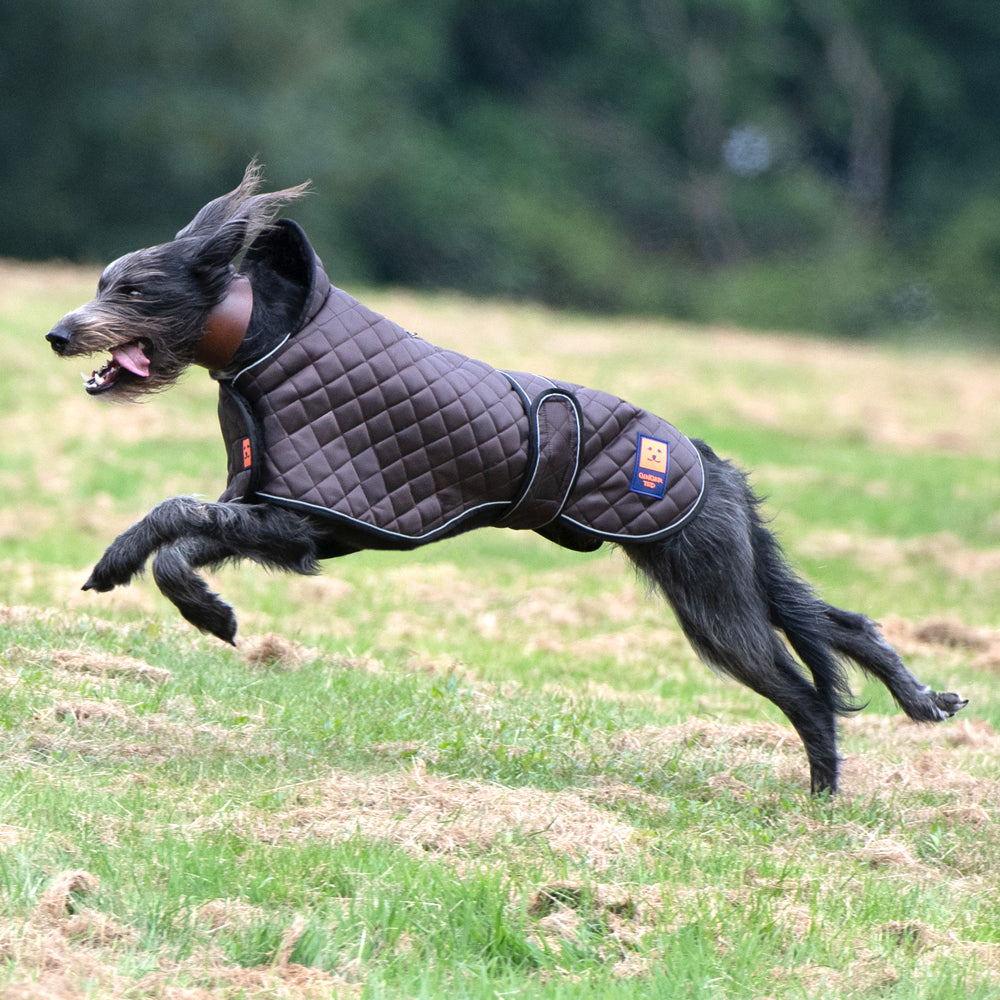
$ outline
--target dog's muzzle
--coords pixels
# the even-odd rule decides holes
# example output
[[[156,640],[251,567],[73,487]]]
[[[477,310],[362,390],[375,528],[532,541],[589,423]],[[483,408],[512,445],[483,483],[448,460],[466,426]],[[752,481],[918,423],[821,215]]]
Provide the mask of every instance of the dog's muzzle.
[[[52,348],[56,353],[61,355],[65,353],[69,346],[71,338],[71,331],[63,325],[59,324],[48,333],[45,338],[50,344]]]

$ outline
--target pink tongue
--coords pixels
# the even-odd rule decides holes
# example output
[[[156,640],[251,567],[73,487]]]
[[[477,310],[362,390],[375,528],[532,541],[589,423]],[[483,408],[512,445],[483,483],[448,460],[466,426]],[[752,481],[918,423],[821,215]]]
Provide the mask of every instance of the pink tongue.
[[[113,358],[120,366],[141,377],[149,377],[149,361],[144,354],[139,344],[135,342],[131,342],[114,349],[111,353]]]

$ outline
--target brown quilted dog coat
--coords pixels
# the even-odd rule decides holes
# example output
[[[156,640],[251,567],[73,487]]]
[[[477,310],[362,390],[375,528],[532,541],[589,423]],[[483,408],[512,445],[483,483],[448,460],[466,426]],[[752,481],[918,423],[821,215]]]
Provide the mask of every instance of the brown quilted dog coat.
[[[326,518],[345,550],[370,547],[406,549],[485,525],[535,530],[557,543],[579,550],[597,549],[603,541],[650,542],[675,531],[696,514],[706,484],[700,453],[689,440],[663,419],[607,393],[531,374],[500,371],[483,362],[435,346],[372,311],[332,284],[298,225],[284,219],[258,239],[242,266],[252,282],[261,267],[273,268],[294,281],[301,297],[300,320],[270,353],[236,372],[213,373],[220,383],[220,420],[229,455],[229,481],[222,501],[270,502]]]

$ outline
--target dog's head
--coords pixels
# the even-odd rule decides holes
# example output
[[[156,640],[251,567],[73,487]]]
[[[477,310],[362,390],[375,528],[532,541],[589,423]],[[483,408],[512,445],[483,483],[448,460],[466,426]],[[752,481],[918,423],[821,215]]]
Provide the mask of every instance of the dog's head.
[[[93,300],[65,315],[45,337],[56,353],[67,358],[106,352],[111,356],[83,382],[87,393],[111,399],[131,399],[171,386],[183,370],[194,361],[210,312],[225,298],[235,274],[234,262],[273,221],[282,206],[303,194],[307,185],[259,195],[261,168],[252,161],[239,187],[205,205],[171,242],[125,254],[104,268]]]

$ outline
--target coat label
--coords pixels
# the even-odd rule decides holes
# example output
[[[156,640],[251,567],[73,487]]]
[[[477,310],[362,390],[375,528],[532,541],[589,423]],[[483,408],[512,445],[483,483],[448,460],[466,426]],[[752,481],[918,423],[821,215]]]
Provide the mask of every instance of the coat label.
[[[667,487],[667,475],[669,467],[669,443],[664,441],[643,435],[639,435],[635,463],[630,489],[635,493],[661,498],[665,495]]]

